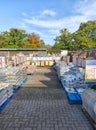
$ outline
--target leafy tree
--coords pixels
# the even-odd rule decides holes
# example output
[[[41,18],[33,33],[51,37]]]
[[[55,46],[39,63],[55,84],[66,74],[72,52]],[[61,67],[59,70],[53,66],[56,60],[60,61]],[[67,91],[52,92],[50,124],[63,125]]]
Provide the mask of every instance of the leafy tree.
[[[7,31],[0,34],[0,40],[1,38],[0,43],[0,47],[3,48],[3,47],[6,48],[21,48],[25,47],[25,43],[27,39],[27,33],[23,30],[17,29],[15,28],[11,28],[9,32],[7,32]]]
[[[96,47],[96,21],[89,21],[85,23],[81,23],[79,29],[73,34],[74,38],[74,43],[77,44],[78,44],[78,49],[81,49],[92,48]]]
[[[85,23],[81,23],[79,29],[73,33],[72,34],[68,32],[68,30],[67,29],[63,29],[60,31],[60,35],[55,38],[55,43],[53,47],[51,47],[55,50],[59,50],[63,49],[72,50],[84,49],[89,48],[96,48],[96,20],[94,21],[89,21]]]
[[[25,30],[15,29],[17,28],[11,28],[8,33],[8,31],[7,31],[0,33],[0,48],[26,48],[24,47],[29,48],[41,48],[45,47],[45,45],[44,41],[40,39],[39,35],[35,34],[36,33],[27,34]]]
[[[6,37],[8,36],[8,32],[1,32],[0,35],[0,48],[4,47],[5,45],[6,47]]]
[[[48,54],[52,53],[52,46],[49,44],[48,44],[44,46],[46,47],[44,48],[47,48],[47,52]]]
[[[64,50],[69,49],[67,50],[71,49],[72,43],[72,36],[70,32],[65,28],[65,29],[60,30],[60,35],[58,36],[54,39],[55,41],[55,46],[54,44],[53,49],[58,50],[64,49],[62,50],[66,49]]]
[[[50,51],[52,48],[53,47],[49,44],[45,45],[45,47],[48,48],[46,49]]]
[[[39,35],[38,35],[34,33],[30,33],[32,34],[28,34],[28,39],[26,43],[26,48],[43,48],[45,44],[43,40],[40,40],[40,39]]]
[[[13,44],[21,48],[23,48],[25,45],[25,43],[27,39],[27,33],[24,31],[26,30],[22,30],[11,28],[9,33],[10,37],[10,44]]]

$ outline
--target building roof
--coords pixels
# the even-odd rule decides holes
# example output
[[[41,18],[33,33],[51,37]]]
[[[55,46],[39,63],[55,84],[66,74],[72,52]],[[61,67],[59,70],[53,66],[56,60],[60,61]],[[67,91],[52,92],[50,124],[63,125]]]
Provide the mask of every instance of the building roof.
[[[44,48],[0,48],[1,51],[46,51],[48,49]]]

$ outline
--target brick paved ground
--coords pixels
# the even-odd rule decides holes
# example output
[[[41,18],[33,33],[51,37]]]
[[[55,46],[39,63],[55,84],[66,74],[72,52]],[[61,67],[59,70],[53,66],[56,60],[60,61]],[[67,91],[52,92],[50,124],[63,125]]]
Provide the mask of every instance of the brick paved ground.
[[[51,70],[47,68],[39,69],[41,68],[37,69],[37,73],[33,76],[29,76],[29,79],[23,87],[15,94],[13,99],[11,101],[6,107],[0,114],[0,130],[93,130],[93,129],[88,120],[82,112],[81,107],[82,106],[74,105],[70,105],[67,100],[65,94],[60,85],[57,78],[55,71]]]

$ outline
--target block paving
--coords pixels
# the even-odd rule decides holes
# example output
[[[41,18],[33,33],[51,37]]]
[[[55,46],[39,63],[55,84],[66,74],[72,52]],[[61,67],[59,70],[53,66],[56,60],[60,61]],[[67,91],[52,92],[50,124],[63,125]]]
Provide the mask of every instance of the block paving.
[[[81,107],[81,105],[71,105],[69,104],[64,91],[58,80],[58,78],[55,71],[51,68],[37,68],[36,72],[37,73],[32,76],[33,75],[28,75],[28,80],[20,89],[17,93],[15,93],[13,98],[0,114],[0,130],[93,130],[93,128],[90,123],[89,121],[83,113]]]

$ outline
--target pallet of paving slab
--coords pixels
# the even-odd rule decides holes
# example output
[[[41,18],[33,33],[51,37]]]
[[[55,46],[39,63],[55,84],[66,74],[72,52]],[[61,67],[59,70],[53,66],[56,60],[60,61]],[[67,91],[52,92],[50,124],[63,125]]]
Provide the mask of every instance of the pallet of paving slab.
[[[21,83],[19,86],[13,88],[13,93],[15,93],[19,90],[21,86],[25,84],[27,82],[28,78],[25,78]]]
[[[13,97],[13,95],[12,95],[7,99],[6,100],[0,107],[0,112],[7,106]]]
[[[85,115],[88,119],[93,127],[93,130],[96,130],[96,122],[94,122],[94,121],[89,114],[83,106],[82,109],[82,110]]]
[[[9,100],[7,98],[6,100],[0,107],[0,111],[2,111],[9,102]]]
[[[66,93],[67,97],[68,100],[70,104],[82,104],[82,101],[80,97],[77,93]]]
[[[64,88],[67,98],[70,104],[82,104],[82,101],[80,96],[76,91],[74,88]]]
[[[21,85],[19,86],[21,86],[27,82],[28,78],[25,78],[21,83]]]
[[[8,98],[9,102],[13,97],[13,94],[9,97]]]
[[[85,81],[84,83],[88,85],[96,85],[96,81]]]
[[[19,90],[21,86],[20,85],[17,87],[13,88],[13,93],[15,93]]]
[[[80,97],[81,97],[81,96],[83,92],[84,91],[88,89],[88,87],[76,87],[78,88],[74,88]]]

